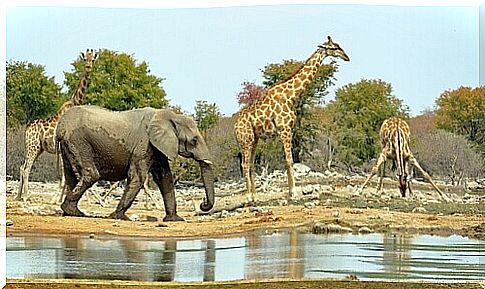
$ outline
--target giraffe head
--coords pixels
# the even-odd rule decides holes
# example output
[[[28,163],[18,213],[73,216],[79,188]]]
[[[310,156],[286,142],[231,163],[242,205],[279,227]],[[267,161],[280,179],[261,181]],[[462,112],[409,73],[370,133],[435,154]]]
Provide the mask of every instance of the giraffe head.
[[[399,187],[402,197],[405,197],[406,192],[407,188],[407,176],[405,175],[399,175]]]
[[[94,62],[97,58],[98,56],[99,55],[92,50],[94,49],[88,49],[87,48],[86,53],[81,53],[81,55],[85,63],[85,69],[87,70],[91,70]]]
[[[324,44],[317,46],[320,48],[324,50],[326,55],[340,58],[344,60],[345,61],[350,61],[350,59],[348,56],[341,47],[337,43],[333,42],[330,36],[327,37],[327,42],[323,43]]]

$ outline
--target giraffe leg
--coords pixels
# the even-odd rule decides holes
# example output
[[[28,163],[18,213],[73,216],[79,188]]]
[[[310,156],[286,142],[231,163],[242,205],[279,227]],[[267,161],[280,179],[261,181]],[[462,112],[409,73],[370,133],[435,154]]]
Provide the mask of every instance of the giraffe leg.
[[[411,181],[411,167],[409,162],[410,161],[406,162],[406,167],[405,167],[407,187],[409,192],[409,196],[411,197],[412,196]]]
[[[447,202],[451,202],[451,199],[446,196],[436,185],[432,180],[428,173],[422,169],[422,168],[414,157],[414,156],[411,155],[409,158],[409,162],[417,168],[425,178],[425,179],[429,181],[433,187],[439,194],[443,200]]]
[[[19,184],[18,193],[15,199],[18,201],[22,200],[22,193],[28,194],[28,185],[30,172],[34,162],[42,152],[40,144],[31,145],[33,144],[27,144],[26,148],[27,148],[26,156],[24,164],[20,168],[20,180]]]
[[[289,197],[293,197],[296,196],[295,181],[294,173],[293,168],[292,144],[292,131],[287,129],[280,132],[280,137],[283,144],[286,162],[287,173],[288,181]]]
[[[254,197],[255,189],[253,186],[251,172],[251,160],[252,158],[251,153],[252,149],[248,148],[244,149],[243,148],[242,159],[242,163],[243,173],[245,178],[247,191],[246,194],[248,201],[254,201]]]
[[[251,187],[252,197],[252,201],[254,201],[254,195],[256,192],[255,178],[256,174],[255,167],[255,159],[257,144],[258,140],[256,139],[253,143],[252,150],[251,148],[250,167],[250,177]]]
[[[254,201],[255,188],[254,177],[254,169],[251,167],[254,166],[253,157],[257,141],[254,133],[248,134],[241,133],[236,129],[235,133],[237,141],[240,147],[241,151],[241,166],[246,184],[246,199],[250,202]]]
[[[382,153],[381,153],[377,161],[376,165],[372,168],[371,173],[364,183],[358,191],[359,195],[360,194],[364,191],[363,190],[367,184],[375,174],[377,174],[380,167],[385,161],[386,160],[386,156]]]
[[[383,181],[383,179],[385,175],[385,171],[386,163],[385,158],[381,165],[380,164],[379,181],[376,193],[380,193],[381,192]]]

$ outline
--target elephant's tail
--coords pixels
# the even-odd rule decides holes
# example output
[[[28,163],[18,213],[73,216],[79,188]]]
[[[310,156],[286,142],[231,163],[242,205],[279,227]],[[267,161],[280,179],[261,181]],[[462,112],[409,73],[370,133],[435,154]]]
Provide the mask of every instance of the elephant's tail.
[[[60,145],[60,140],[54,134],[54,143],[56,159],[56,169],[58,176],[62,177],[61,178],[64,176],[60,176],[59,173],[60,165],[59,167],[60,157],[61,150]]]

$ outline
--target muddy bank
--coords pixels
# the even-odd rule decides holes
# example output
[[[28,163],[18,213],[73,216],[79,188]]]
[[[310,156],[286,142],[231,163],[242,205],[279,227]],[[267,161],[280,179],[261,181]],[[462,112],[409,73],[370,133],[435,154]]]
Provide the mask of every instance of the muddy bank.
[[[361,195],[356,193],[357,189],[364,180],[364,176],[345,176],[334,172],[316,173],[303,167],[296,170],[298,197],[287,199],[285,173],[279,172],[257,177],[256,202],[244,205],[244,186],[243,182],[216,183],[216,206],[210,215],[202,215],[197,211],[204,194],[203,189],[196,184],[178,184],[176,194],[179,214],[185,218],[186,222],[170,223],[161,222],[164,214],[160,193],[153,186],[148,193],[141,191],[132,207],[127,214],[133,221],[104,219],[114,210],[122,193],[122,188],[115,188],[110,191],[108,186],[95,186],[86,193],[80,203],[80,209],[93,218],[62,217],[59,202],[59,187],[57,183],[31,183],[29,193],[23,202],[14,201],[18,181],[7,181],[7,219],[12,222],[7,228],[7,235],[24,234],[81,234],[156,237],[188,237],[217,236],[242,233],[254,230],[296,228],[324,233],[330,233],[337,228],[351,233],[398,232],[446,235],[457,234],[485,240],[485,195],[481,188],[467,191],[438,182],[440,187],[453,202],[445,203],[429,184],[413,181],[413,196],[403,199],[400,195],[395,180],[385,178],[383,191],[376,193],[374,181]]]

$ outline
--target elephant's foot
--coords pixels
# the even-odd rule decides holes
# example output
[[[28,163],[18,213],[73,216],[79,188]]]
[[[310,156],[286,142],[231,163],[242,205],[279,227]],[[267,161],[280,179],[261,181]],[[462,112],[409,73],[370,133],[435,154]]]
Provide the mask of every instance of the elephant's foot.
[[[176,214],[172,214],[174,215],[166,215],[163,219],[164,222],[170,222],[181,221],[185,221],[184,219]]]
[[[127,221],[132,220],[127,216],[126,215],[126,214],[122,212],[118,212],[116,211],[112,213],[107,217],[109,218],[114,219],[129,220]]]
[[[61,208],[63,212],[63,216],[70,216],[81,217],[85,217],[86,215],[81,211],[79,209],[76,205],[73,205],[65,202],[61,204]]]

